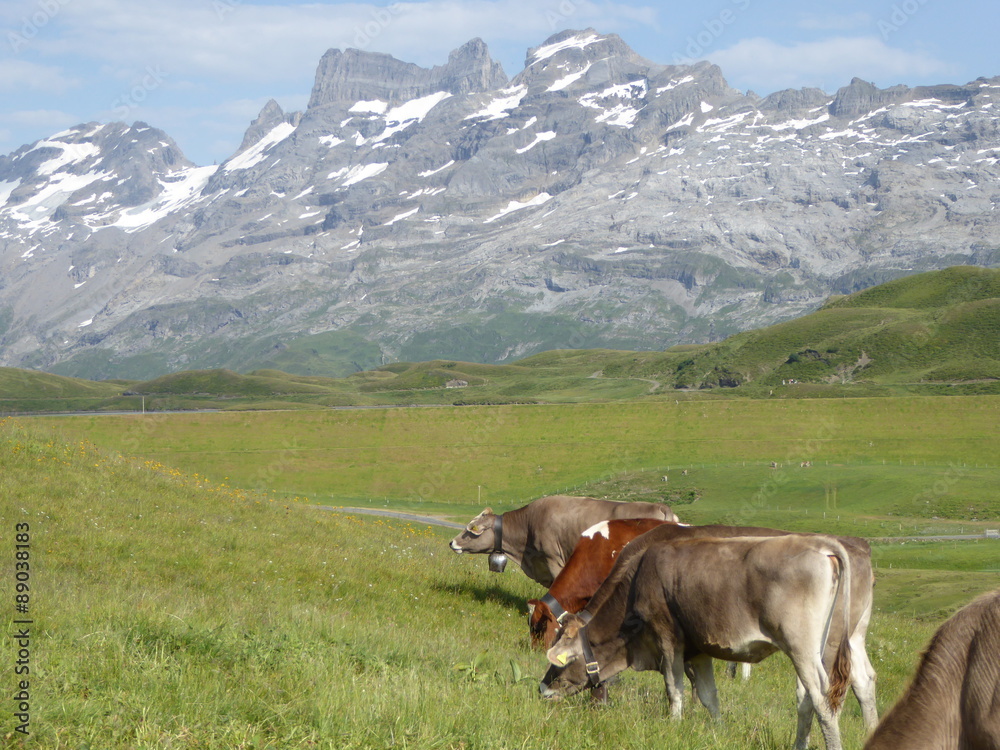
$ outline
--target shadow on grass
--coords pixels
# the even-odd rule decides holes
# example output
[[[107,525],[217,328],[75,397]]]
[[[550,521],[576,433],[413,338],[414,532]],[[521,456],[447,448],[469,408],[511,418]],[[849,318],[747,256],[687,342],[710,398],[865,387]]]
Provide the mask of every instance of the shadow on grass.
[[[440,591],[461,596],[468,596],[478,602],[485,603],[492,603],[527,615],[527,600],[523,596],[515,594],[498,585],[484,585],[472,583],[461,583],[455,584],[435,583],[432,588]]]

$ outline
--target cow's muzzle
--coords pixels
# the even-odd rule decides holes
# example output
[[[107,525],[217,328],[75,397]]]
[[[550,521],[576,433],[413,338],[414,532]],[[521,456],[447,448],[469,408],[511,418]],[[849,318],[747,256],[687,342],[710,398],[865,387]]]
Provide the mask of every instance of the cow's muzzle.
[[[559,700],[563,698],[562,693],[551,688],[546,682],[542,681],[539,686],[539,692],[541,697],[548,700]]]

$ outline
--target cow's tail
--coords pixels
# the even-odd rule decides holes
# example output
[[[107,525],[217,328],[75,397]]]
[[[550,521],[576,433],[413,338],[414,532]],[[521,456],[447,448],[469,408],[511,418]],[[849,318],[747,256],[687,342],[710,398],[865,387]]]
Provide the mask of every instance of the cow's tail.
[[[841,543],[833,539],[835,547],[831,557],[837,560],[840,568],[837,584],[837,588],[831,609],[827,632],[835,614],[837,600],[842,602],[844,615],[843,630],[829,674],[830,685],[827,697],[832,710],[838,711],[842,705],[851,680],[850,609],[851,577],[851,568],[849,556]],[[828,637],[824,643],[828,642]]]

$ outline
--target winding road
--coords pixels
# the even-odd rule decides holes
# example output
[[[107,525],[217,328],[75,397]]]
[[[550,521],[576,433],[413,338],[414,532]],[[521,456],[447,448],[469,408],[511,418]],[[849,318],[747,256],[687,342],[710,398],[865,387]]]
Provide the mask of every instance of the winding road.
[[[439,518],[423,516],[402,512],[370,508],[340,507],[321,505],[311,506],[326,511],[353,514],[358,514],[382,516],[457,529],[464,529],[464,525],[444,520]]]
[[[463,524],[447,521],[440,518],[418,515],[402,512],[369,508],[343,507],[320,505],[310,507],[331,512],[382,516],[456,529],[465,528]],[[867,541],[879,543],[896,543],[914,541],[968,541],[993,538],[982,534],[942,535],[871,538]]]

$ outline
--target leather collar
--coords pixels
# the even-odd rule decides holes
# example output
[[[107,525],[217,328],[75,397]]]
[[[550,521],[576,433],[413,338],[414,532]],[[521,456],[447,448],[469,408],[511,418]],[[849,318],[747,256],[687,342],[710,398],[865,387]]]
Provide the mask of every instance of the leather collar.
[[[502,514],[495,516],[493,524],[494,542],[494,552],[502,552],[503,543],[502,534]]]
[[[585,663],[585,667],[588,679],[588,687],[595,688],[601,683],[599,666],[592,649],[587,631],[589,626],[584,626],[579,631],[579,635],[581,639],[582,650]]]
[[[549,593],[547,593],[539,600],[547,605],[554,616],[555,616],[558,622],[567,612],[555,598]]]
[[[585,609],[577,614],[583,620],[584,624],[578,632],[581,640],[582,651],[585,662],[585,667],[588,678],[588,687],[595,688],[601,684],[599,665],[593,652],[588,633],[589,624],[594,615]]]

